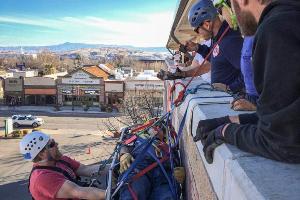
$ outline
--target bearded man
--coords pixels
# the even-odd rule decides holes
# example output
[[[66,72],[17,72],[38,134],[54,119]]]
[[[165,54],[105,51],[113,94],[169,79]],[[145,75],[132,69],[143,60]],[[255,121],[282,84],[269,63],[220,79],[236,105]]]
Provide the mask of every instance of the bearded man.
[[[33,161],[34,165],[29,178],[29,190],[33,199],[38,200],[72,199],[91,199],[96,200],[105,199],[105,191],[94,187],[83,187],[77,179],[78,176],[84,176],[88,177],[98,172],[99,165],[92,165],[88,166],[80,163],[68,157],[61,154],[58,148],[58,144],[55,140],[50,138],[47,134],[37,131],[35,131],[22,138],[20,142],[20,150],[25,160]]]
[[[236,146],[242,150],[271,159],[291,163],[300,163],[300,69],[299,65],[300,61],[300,26],[298,25],[300,20],[300,4],[298,0],[231,0],[231,4],[236,15],[239,26],[243,35],[248,36],[255,35],[253,49],[253,58],[254,84],[259,94],[259,98],[257,104],[257,112],[252,114],[246,114],[235,117],[224,117],[200,121],[198,125],[197,134],[194,138],[195,141],[201,140],[204,145],[203,150],[206,158],[209,163],[213,163],[213,153],[215,148],[225,142]]]

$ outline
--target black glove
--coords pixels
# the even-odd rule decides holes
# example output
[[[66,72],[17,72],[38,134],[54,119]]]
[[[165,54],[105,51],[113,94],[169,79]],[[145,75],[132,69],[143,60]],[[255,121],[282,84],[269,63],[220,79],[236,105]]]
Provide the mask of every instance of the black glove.
[[[193,137],[194,142],[201,140],[202,140],[206,139],[208,132],[216,128],[221,125],[228,123],[232,123],[231,122],[228,115],[224,117],[216,118],[204,120],[200,120],[198,124],[198,126],[196,132],[196,136]]]
[[[225,125],[222,125],[207,133],[207,137],[205,140],[201,140],[201,141],[203,145],[203,150],[206,161],[210,164],[213,162],[213,155],[215,148],[224,143],[224,136],[222,135],[222,131]]]

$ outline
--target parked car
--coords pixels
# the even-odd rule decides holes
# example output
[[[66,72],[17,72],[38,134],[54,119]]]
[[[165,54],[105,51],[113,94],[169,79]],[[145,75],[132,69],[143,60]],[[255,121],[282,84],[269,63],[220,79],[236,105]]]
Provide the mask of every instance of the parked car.
[[[22,115],[12,115],[12,119],[14,120],[18,118],[20,116],[32,117],[31,116],[33,115],[27,114],[26,115],[24,114]]]
[[[43,124],[44,122],[45,121],[41,118],[35,117],[37,116],[27,115],[13,115],[12,118],[13,122],[13,126],[16,128],[22,126],[31,126],[35,128]]]

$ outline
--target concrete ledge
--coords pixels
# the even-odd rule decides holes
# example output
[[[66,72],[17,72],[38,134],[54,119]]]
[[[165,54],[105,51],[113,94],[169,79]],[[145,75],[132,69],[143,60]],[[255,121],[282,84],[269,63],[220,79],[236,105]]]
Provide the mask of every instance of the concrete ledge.
[[[231,111],[229,102],[232,98],[231,97],[206,99],[194,97],[210,97],[225,96],[226,93],[214,91],[210,91],[203,89],[199,89],[196,94],[190,94],[186,97],[185,102],[174,110],[172,118],[173,127],[178,131],[179,125],[184,114],[187,109],[187,118],[185,123],[184,132],[182,139],[182,153],[187,175],[186,187],[187,193],[187,199],[215,199],[234,200],[253,199],[257,200],[264,199],[300,199],[300,165],[295,165],[282,163],[270,160],[241,151],[235,147],[230,145],[224,144],[217,148],[214,154],[214,163],[208,164],[205,159],[203,154],[201,142],[193,143],[191,135],[194,135],[199,121],[200,120],[228,115],[235,115],[242,112]],[[193,88],[204,82],[199,79],[192,82],[189,88]],[[174,99],[181,89],[178,88],[174,95]]]

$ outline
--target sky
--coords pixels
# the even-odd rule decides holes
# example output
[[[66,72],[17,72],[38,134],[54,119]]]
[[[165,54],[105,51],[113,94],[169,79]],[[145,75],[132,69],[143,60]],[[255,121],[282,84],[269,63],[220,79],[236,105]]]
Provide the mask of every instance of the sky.
[[[97,44],[132,45],[138,47],[152,47],[165,46],[172,26],[177,6],[179,0],[0,0],[0,46],[13,46],[48,45],[59,44],[67,42]]]

